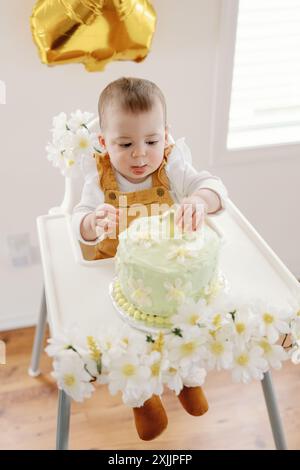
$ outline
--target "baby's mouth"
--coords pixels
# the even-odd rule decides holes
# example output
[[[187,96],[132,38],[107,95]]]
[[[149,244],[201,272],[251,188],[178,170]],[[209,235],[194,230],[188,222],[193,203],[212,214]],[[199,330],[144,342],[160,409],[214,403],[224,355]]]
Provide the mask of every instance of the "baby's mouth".
[[[132,166],[132,168],[139,169],[140,169],[144,168],[148,165],[146,164],[142,165],[138,165]]]
[[[148,165],[146,164],[142,166],[131,166],[131,169],[132,173],[137,174],[135,175],[140,175],[145,174]]]

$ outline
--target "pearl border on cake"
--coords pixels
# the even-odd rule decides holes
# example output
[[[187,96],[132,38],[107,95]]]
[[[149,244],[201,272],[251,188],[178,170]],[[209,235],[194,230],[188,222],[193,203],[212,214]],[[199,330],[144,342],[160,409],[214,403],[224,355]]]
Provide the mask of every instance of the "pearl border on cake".
[[[171,328],[172,324],[168,318],[162,317],[158,315],[152,315],[145,312],[139,309],[126,298],[122,292],[119,280],[116,278],[113,284],[112,296],[117,305],[122,311],[125,314],[130,318],[142,323],[148,326],[159,328]]]

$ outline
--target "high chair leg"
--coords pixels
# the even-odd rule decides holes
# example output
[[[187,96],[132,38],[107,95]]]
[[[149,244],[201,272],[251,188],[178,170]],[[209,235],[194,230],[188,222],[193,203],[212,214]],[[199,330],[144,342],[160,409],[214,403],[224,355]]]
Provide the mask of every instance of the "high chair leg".
[[[68,448],[69,435],[70,417],[71,399],[63,390],[59,390],[58,405],[57,423],[56,446],[56,450],[67,450]]]
[[[208,408],[208,403],[202,388],[200,386],[192,387],[187,387],[185,385],[178,396],[178,397],[182,405],[186,411],[190,414],[194,416],[200,416],[207,412]]]
[[[166,413],[159,396],[154,395],[145,402],[143,406],[139,407],[133,408],[135,423],[138,434],[141,439],[146,441],[151,440],[155,438],[161,434],[166,428],[168,423],[168,419]]]
[[[40,373],[39,366],[40,358],[42,350],[43,342],[45,333],[47,316],[47,311],[45,293],[44,285],[43,287],[40,310],[39,315],[38,322],[36,327],[34,341],[30,366],[28,370],[29,375],[33,377],[37,377]]]

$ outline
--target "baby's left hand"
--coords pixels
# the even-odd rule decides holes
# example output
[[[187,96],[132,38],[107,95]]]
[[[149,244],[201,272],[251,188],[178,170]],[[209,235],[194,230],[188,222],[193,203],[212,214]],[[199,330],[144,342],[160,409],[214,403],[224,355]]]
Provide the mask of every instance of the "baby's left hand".
[[[183,199],[175,214],[175,223],[184,231],[193,231],[200,230],[203,225],[205,216],[207,213],[207,204],[203,199],[198,196],[191,196]]]

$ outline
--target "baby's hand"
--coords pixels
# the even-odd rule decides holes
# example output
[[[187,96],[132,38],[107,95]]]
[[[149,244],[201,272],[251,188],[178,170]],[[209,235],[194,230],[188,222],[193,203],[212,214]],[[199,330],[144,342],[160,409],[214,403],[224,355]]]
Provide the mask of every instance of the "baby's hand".
[[[84,239],[88,241],[94,240],[98,237],[105,238],[111,236],[111,238],[116,238],[117,227],[119,220],[119,210],[110,204],[105,203],[98,206],[95,211],[85,216],[81,224],[81,234]]]
[[[175,223],[184,231],[193,231],[200,230],[204,223],[204,219],[207,212],[207,204],[203,199],[198,196],[191,196],[183,199],[180,205],[175,214]]]
[[[117,228],[119,221],[119,210],[110,204],[105,203],[98,206],[93,214],[91,221],[91,226],[95,231],[98,237],[102,237],[107,238],[111,236],[112,238],[116,238],[117,234]]]

